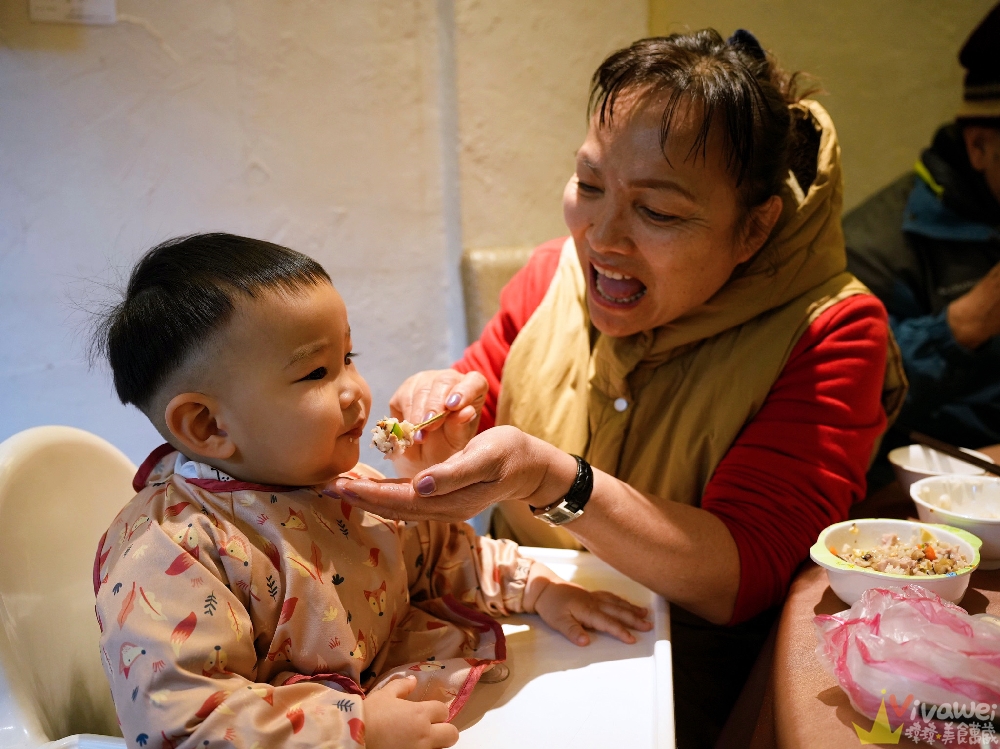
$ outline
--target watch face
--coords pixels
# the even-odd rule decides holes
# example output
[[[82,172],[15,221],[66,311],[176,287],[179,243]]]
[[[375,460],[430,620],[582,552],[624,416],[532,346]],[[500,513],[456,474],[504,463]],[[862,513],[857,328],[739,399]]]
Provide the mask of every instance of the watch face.
[[[562,525],[575,519],[583,513],[583,509],[577,510],[570,510],[564,501],[555,507],[539,516],[551,525],[556,526]]]

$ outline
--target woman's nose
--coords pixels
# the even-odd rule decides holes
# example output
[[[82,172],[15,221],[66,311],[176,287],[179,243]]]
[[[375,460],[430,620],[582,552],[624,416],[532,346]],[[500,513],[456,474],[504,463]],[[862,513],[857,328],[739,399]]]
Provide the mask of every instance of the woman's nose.
[[[604,207],[598,211],[587,233],[587,238],[591,248],[600,253],[617,253],[627,252],[631,244],[624,209],[620,206],[612,204]]]

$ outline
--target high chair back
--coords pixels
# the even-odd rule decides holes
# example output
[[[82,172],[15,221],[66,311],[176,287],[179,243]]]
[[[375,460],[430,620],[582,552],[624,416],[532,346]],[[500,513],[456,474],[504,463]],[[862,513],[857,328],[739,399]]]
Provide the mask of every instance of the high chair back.
[[[122,506],[134,495],[130,482],[136,469],[125,455],[105,440],[82,430],[57,425],[27,429],[0,444],[0,691],[0,747],[33,747],[74,734],[85,733],[121,736],[99,652],[99,631],[94,612],[93,565],[98,542]]]
[[[518,246],[480,249],[466,249],[463,254],[461,264],[468,337],[469,343],[477,340],[486,324],[499,309],[499,299],[500,291],[517,271],[527,263],[532,251],[532,246]]]

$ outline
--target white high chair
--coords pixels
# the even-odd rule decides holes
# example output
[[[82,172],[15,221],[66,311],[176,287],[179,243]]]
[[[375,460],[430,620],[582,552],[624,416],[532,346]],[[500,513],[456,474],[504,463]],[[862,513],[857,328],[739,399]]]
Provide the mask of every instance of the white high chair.
[[[98,649],[99,631],[94,614],[93,565],[99,539],[121,507],[134,495],[130,483],[136,469],[122,453],[105,441],[79,429],[51,426],[25,430],[0,445],[0,749],[124,749],[116,717]],[[543,561],[564,577],[587,587],[611,590],[650,608],[655,628],[630,646],[596,633],[587,649],[577,647],[532,616],[513,616],[501,621],[507,638],[509,677],[500,683],[480,684],[455,723],[461,729],[460,749],[497,749],[513,746],[530,749],[572,746],[582,749],[627,746],[631,749],[674,749],[669,613],[665,601],[586,552],[523,548],[523,553]],[[615,712],[606,715],[592,701],[616,695]]]
[[[122,506],[133,496],[131,481],[136,469],[124,454],[103,439],[82,430],[60,426],[30,428],[0,443],[0,682],[0,749],[34,749],[52,742],[51,747],[123,747],[116,716],[99,652],[99,629],[94,615],[93,566],[98,541]]]

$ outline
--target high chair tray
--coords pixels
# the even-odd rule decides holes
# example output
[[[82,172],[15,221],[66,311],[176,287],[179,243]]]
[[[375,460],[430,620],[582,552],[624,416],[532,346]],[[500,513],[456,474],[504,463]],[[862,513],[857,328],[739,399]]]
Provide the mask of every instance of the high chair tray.
[[[124,739],[92,734],[77,734],[55,741],[44,744],[41,749],[125,749],[126,745]]]
[[[506,637],[508,677],[498,684],[479,683],[454,722],[461,731],[459,749],[535,749],[628,747],[632,749],[674,749],[674,736],[669,611],[664,600],[589,553],[522,546],[522,553],[545,563],[561,576],[589,589],[607,589],[651,610],[655,628],[647,633],[636,633],[638,642],[630,646],[604,634],[592,633],[590,646],[578,647],[543,623],[537,616],[519,615],[501,620]],[[92,735],[76,735],[45,745],[45,749],[124,749],[122,739]]]
[[[509,676],[499,684],[480,683],[453,723],[462,731],[457,747],[464,749],[532,749],[628,747],[632,749],[671,749],[675,747],[669,613],[665,600],[625,576],[588,552],[528,547],[521,547],[522,553],[548,565],[561,576],[591,590],[606,589],[651,610],[654,627],[649,633],[636,633],[638,642],[629,646],[605,634],[592,633],[590,646],[575,646],[535,616],[521,615],[501,619],[506,638]]]

